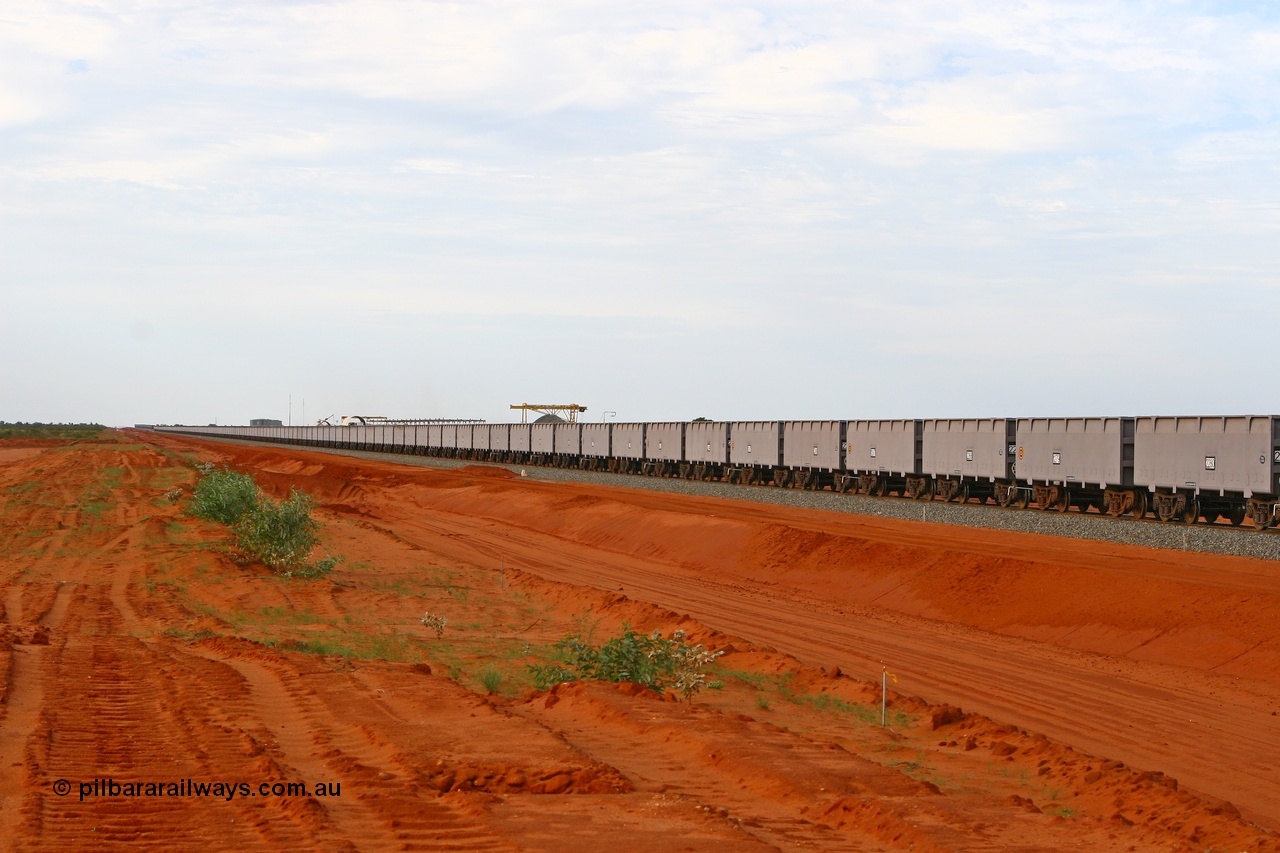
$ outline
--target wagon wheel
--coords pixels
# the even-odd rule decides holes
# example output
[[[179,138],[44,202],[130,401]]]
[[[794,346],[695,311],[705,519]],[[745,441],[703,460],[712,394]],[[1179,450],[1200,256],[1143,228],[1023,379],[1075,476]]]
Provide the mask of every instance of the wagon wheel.
[[[1228,512],[1224,514],[1227,519],[1232,526],[1241,526],[1247,515],[1246,508],[1242,505],[1231,508]]]
[[[1133,492],[1133,501],[1131,506],[1128,511],[1131,518],[1138,520],[1144,519],[1147,511],[1147,498],[1145,492]]]
[[[1198,500],[1192,499],[1185,504],[1182,520],[1185,525],[1194,525],[1200,516],[1200,506]]]
[[[1025,509],[1029,507],[1030,503],[1030,493],[1026,490],[1019,489],[1012,503],[1012,505],[1017,508]]]
[[[967,485],[961,484],[953,492],[950,499],[957,503],[963,504],[967,502],[969,489]]]
[[[1059,512],[1064,513],[1069,511],[1071,507],[1071,499],[1070,492],[1064,488],[1060,490],[1058,501],[1054,504],[1054,508]]]

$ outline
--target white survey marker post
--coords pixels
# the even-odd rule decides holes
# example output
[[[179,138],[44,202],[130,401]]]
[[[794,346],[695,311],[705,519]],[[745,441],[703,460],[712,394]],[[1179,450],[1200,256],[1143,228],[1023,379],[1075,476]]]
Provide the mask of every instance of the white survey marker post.
[[[887,723],[887,683],[889,678],[892,678],[895,684],[899,682],[896,676],[887,672],[887,667],[882,667],[882,727],[886,727]]]

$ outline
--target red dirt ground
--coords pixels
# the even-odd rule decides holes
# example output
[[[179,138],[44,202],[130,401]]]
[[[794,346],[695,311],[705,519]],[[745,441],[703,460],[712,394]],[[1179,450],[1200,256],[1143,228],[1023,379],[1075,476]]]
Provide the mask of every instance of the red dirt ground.
[[[0,835],[15,850],[139,849],[1028,850],[1280,850],[1280,564],[619,489],[536,482],[480,465],[450,471],[131,432],[76,443],[0,445],[0,674]],[[284,579],[236,558],[227,529],[184,514],[196,459],[226,462],[280,497],[296,486],[316,497],[329,551],[344,560],[323,580]],[[547,661],[554,642],[575,633],[603,641],[627,623],[640,631],[685,629],[693,640],[723,651],[708,688],[689,704],[630,685],[575,683],[535,692],[526,665]],[[94,796],[92,781],[143,782],[339,782],[340,796]],[[878,724],[882,668],[896,676],[885,729]],[[440,639],[418,620],[427,611],[449,618]]]

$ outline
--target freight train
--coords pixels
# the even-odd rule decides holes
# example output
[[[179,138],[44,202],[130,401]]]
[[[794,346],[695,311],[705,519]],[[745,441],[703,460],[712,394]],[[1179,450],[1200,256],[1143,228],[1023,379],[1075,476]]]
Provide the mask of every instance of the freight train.
[[[1139,519],[1151,514],[1163,522],[1227,522],[1265,531],[1280,522],[1280,415],[1234,416],[1068,417],[890,420],[485,424],[375,424],[340,426],[156,426],[160,431],[281,443],[646,475],[964,503],[973,502],[1064,512],[1072,510]]]

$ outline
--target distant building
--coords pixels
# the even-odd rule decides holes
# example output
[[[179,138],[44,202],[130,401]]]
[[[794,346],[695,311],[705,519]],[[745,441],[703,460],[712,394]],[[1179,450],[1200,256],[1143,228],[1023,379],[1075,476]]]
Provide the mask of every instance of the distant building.
[[[249,425],[255,427],[278,426],[283,426],[283,422],[278,419],[258,418],[260,419],[251,419]]]

